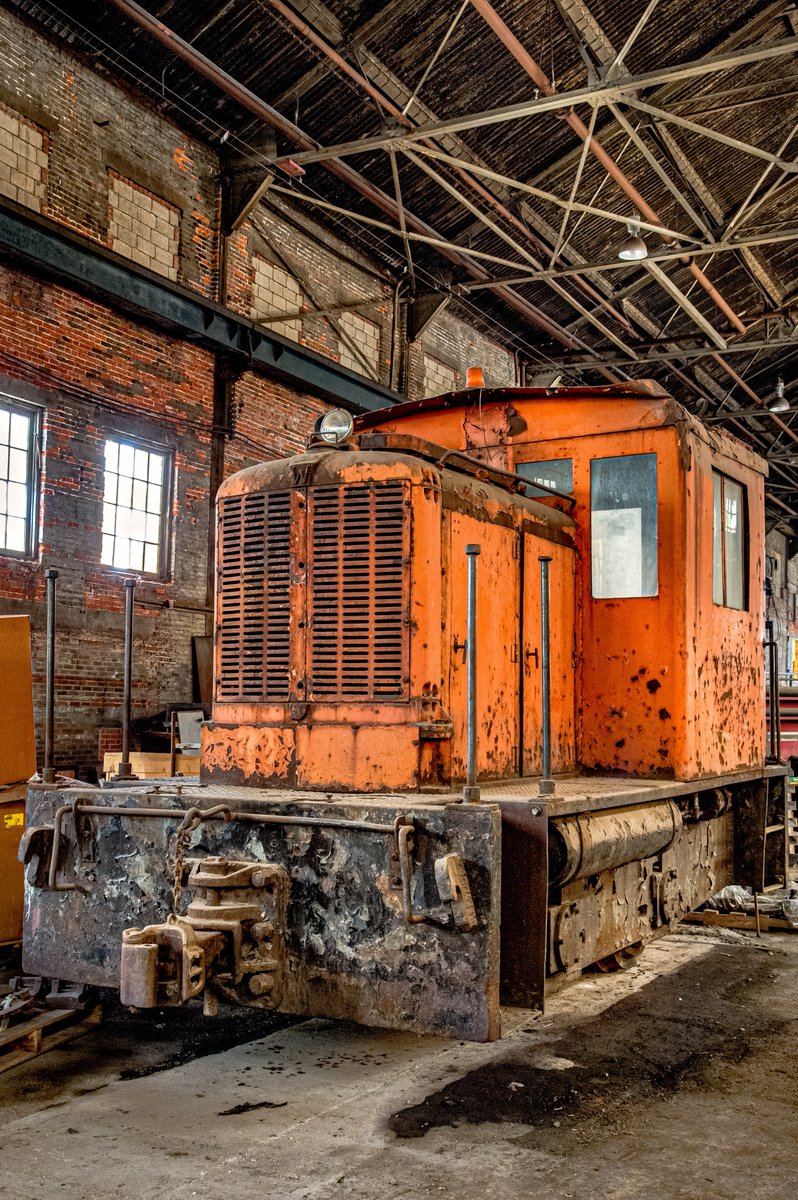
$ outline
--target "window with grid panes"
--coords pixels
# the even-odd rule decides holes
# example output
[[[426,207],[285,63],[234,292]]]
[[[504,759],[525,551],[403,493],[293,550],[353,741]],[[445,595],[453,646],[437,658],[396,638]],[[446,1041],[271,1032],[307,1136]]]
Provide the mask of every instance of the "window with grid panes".
[[[163,574],[165,531],[164,517],[168,500],[169,455],[136,442],[119,439],[107,439],[105,445],[105,464],[101,560],[104,565],[156,575]]]
[[[38,415],[35,410],[0,401],[0,552],[31,556],[34,548],[36,483],[36,442]]]

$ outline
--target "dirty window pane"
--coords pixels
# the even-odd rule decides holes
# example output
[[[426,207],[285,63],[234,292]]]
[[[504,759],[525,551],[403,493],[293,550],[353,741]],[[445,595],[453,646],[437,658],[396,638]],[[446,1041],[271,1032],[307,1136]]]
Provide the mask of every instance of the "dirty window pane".
[[[714,471],[713,476],[713,602],[720,605],[724,603],[723,555],[722,513],[723,509],[722,477]]]
[[[741,610],[744,606],[744,548],[743,544],[744,524],[742,486],[729,480],[724,480],[724,496],[726,576],[726,605],[732,608]]]
[[[0,551],[31,555],[33,551],[32,506],[36,481],[34,447],[36,428],[36,417],[33,410],[25,410],[0,403]]]
[[[713,472],[713,601],[717,604],[738,610],[746,608],[746,578],[747,574],[745,530],[746,515],[744,490],[742,485],[717,472]]]
[[[591,464],[591,539],[592,593],[595,598],[622,598],[655,596],[658,592],[657,466],[655,453],[594,460]]]
[[[536,462],[516,463],[516,473],[524,478],[557,491],[570,494],[573,490],[573,461],[569,458]],[[537,488],[529,487],[526,495],[547,495],[544,491]]]
[[[147,481],[162,481],[166,473],[167,455],[131,442],[108,438],[105,444],[105,473],[102,529],[103,533],[101,557],[102,564],[117,568],[158,574],[161,569],[163,534],[163,488]]]

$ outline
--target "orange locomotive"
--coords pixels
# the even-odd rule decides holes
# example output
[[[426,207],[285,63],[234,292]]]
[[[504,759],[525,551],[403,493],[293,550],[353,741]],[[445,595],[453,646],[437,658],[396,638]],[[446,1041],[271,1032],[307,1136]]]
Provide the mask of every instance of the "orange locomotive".
[[[351,421],[341,411],[327,415],[306,454],[245,469],[225,482],[218,497],[216,653],[214,714],[203,730],[201,785],[97,791],[36,786],[29,795],[26,969],[121,988],[123,1001],[137,1007],[181,1003],[203,994],[209,1012],[220,996],[247,1005],[486,1039],[500,1035],[500,1003],[542,1004],[547,979],[597,963],[616,965],[731,880],[761,888],[786,877],[784,768],[765,764],[763,627],[764,463],[732,437],[709,431],[653,384],[598,388],[474,390],[398,406]]]

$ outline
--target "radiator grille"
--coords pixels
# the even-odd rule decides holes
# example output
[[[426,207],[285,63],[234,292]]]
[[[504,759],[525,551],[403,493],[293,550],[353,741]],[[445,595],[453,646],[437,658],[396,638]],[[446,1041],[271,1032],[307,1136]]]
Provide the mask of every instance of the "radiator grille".
[[[220,603],[220,666],[216,695],[221,699],[287,699],[289,687],[289,558],[290,492],[254,494],[224,498],[220,503],[220,527],[217,575]]]
[[[311,699],[402,699],[406,693],[405,672],[407,572],[403,561],[407,554],[403,487],[400,483],[387,485],[357,485],[313,488],[310,521],[311,556],[309,586],[311,625],[309,674]]]

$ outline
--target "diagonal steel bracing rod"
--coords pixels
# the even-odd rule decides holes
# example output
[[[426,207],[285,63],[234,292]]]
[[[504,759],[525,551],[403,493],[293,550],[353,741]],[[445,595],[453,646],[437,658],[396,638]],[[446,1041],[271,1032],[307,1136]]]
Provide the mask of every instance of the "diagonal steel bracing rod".
[[[750,247],[763,246],[798,240],[798,227],[742,237],[728,241],[723,241],[704,246],[652,253],[646,261],[656,263],[674,261],[684,262],[687,258],[741,250]],[[458,285],[457,290],[466,293],[480,290],[498,283],[513,286],[553,278],[576,276],[587,273],[593,273],[632,270],[634,266],[627,261],[614,259],[606,262],[589,262],[569,267],[561,267],[551,270],[542,270],[534,273],[510,276],[494,280],[491,284],[479,283]]]
[[[785,160],[775,154],[673,113],[630,96],[625,96],[624,103],[628,106],[666,122],[676,125],[752,156],[761,158],[789,173],[798,171],[798,162]]]

